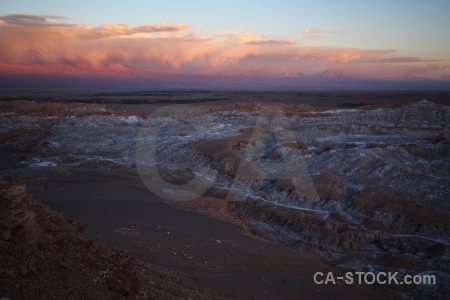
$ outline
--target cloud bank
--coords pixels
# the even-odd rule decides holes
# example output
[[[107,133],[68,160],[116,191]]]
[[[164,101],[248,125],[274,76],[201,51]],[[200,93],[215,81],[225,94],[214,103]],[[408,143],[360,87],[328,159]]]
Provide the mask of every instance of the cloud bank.
[[[186,74],[297,77],[303,74],[317,74],[330,70],[340,70],[371,78],[384,78],[409,75],[437,79],[450,78],[449,64],[442,62],[419,57],[403,57],[394,49],[369,49],[334,47],[322,47],[298,43],[294,40],[270,39],[247,32],[225,32],[212,37],[201,37],[192,32],[188,32],[190,26],[183,24],[146,24],[139,26],[115,23],[106,24],[99,26],[69,24],[67,18],[59,16],[41,15],[8,15],[0,17],[0,69],[2,73],[40,72],[69,72],[83,74],[144,74],[150,72],[181,73]],[[321,31],[305,29],[303,35],[319,35]]]

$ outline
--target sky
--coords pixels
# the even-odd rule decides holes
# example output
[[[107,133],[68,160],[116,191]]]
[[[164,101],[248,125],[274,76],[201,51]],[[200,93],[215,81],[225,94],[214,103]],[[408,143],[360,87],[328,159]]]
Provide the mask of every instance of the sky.
[[[402,82],[406,81],[441,82],[445,86],[450,79],[450,17],[450,0],[420,1],[349,0],[335,1],[260,1],[132,1],[0,0],[0,80],[0,87],[7,85],[45,84],[45,79],[56,77],[59,84],[70,85],[74,78],[113,86],[128,85],[151,86],[156,82],[159,86],[180,85],[184,86],[204,84],[232,87],[235,82],[240,85],[299,86],[325,86],[331,82],[351,83],[356,86],[360,82]]]

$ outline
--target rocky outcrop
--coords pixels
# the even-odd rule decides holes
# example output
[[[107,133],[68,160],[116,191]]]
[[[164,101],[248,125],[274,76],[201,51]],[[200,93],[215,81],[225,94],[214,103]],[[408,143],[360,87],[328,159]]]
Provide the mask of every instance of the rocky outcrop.
[[[240,161],[241,161],[240,154],[241,149],[248,143],[249,137],[248,133],[241,136],[221,139],[215,140],[206,140],[193,142],[189,146],[195,149],[203,156],[209,157],[219,162],[218,171],[223,174],[235,176],[238,169]]]
[[[348,237],[343,232],[346,226],[334,221],[324,219],[321,214],[311,211],[298,211],[285,208],[281,208],[271,205],[258,203],[253,201],[247,201],[232,204],[232,211],[242,218],[250,221],[254,226],[259,234],[264,235],[269,235],[271,238],[279,240],[290,245],[309,252],[314,251],[326,251],[333,249],[338,251],[347,250],[353,248]],[[268,225],[265,230],[259,230],[257,223]]]
[[[393,192],[388,188],[377,187],[364,190],[353,196],[354,208],[366,216],[365,222],[369,224],[375,221],[382,224],[398,234],[403,233],[417,233],[433,235],[435,233],[441,233],[445,237],[450,236],[450,214],[421,204],[418,198],[407,194]]]
[[[70,223],[61,215],[43,206],[27,195],[25,184],[13,184],[0,177],[0,286],[1,296],[20,299],[42,298],[49,299],[78,299],[82,298],[111,299],[117,299],[131,297],[143,297],[139,290],[139,282],[135,274],[133,258],[124,253],[116,253],[103,246],[86,239],[79,231],[85,228],[85,224]]]
[[[344,201],[345,191],[344,184],[342,180],[338,175],[334,173],[329,171],[325,171],[313,179],[314,184],[320,197],[330,200]]]
[[[35,215],[33,211],[23,211],[19,209],[6,209],[1,212],[0,219],[0,225],[3,239],[8,242],[18,244],[22,244],[28,246],[36,246],[41,239],[41,231],[36,221]]]

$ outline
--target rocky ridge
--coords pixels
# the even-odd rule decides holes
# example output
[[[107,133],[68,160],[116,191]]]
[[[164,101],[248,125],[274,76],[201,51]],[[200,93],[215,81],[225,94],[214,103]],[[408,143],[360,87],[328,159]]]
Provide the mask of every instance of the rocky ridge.
[[[0,230],[1,234],[0,245],[0,292],[1,296],[17,299],[35,298],[58,299],[96,299],[142,298],[143,294],[139,290],[140,285],[134,270],[134,260],[125,253],[113,252],[105,247],[85,238],[81,232],[88,225],[66,220],[62,215],[43,206],[28,195],[24,184],[15,184],[0,178]]]

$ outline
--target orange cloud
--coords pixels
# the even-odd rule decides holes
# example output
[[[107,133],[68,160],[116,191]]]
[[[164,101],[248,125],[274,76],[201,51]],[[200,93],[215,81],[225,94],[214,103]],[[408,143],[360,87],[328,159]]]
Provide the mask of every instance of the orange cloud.
[[[111,23],[96,27],[85,27],[85,37],[93,38],[94,39],[110,37],[115,36],[121,36],[132,35],[138,33],[168,33],[179,32],[187,28],[187,25],[182,24],[172,25],[162,24],[164,25],[154,24],[150,24],[139,26],[132,26],[124,24],[116,23]]]
[[[318,29],[311,30],[308,28],[306,28],[305,30],[304,28],[303,35],[308,35],[312,37],[313,38],[322,38],[323,31],[317,30]]]
[[[274,40],[246,32],[224,32],[212,38],[201,38],[192,33],[183,32],[190,26],[183,24],[148,24],[137,26],[115,23],[94,26],[70,24],[59,22],[68,20],[57,16],[9,15],[0,17],[0,71],[20,70],[24,72],[31,69],[76,70],[80,72],[117,73],[134,73],[154,71],[205,74],[223,74],[293,76],[300,73],[311,74],[333,69],[359,73],[368,77],[382,78],[389,74],[399,75],[422,70],[429,64],[437,62],[419,58],[398,56],[396,50],[386,50],[311,46],[288,40]],[[432,68],[426,70],[428,76],[435,77],[439,74],[448,74],[448,70]],[[305,29],[303,33],[307,35],[318,35],[321,31]]]
[[[223,32],[220,34],[216,36],[219,37],[223,37],[232,41],[245,42],[250,42],[259,41],[263,40],[263,38],[257,35],[247,32],[246,32],[226,31],[228,32]]]
[[[321,34],[324,32],[316,29],[312,30],[308,29],[310,28],[305,28],[307,29],[304,29],[303,34],[306,35],[312,34],[317,35]]]

